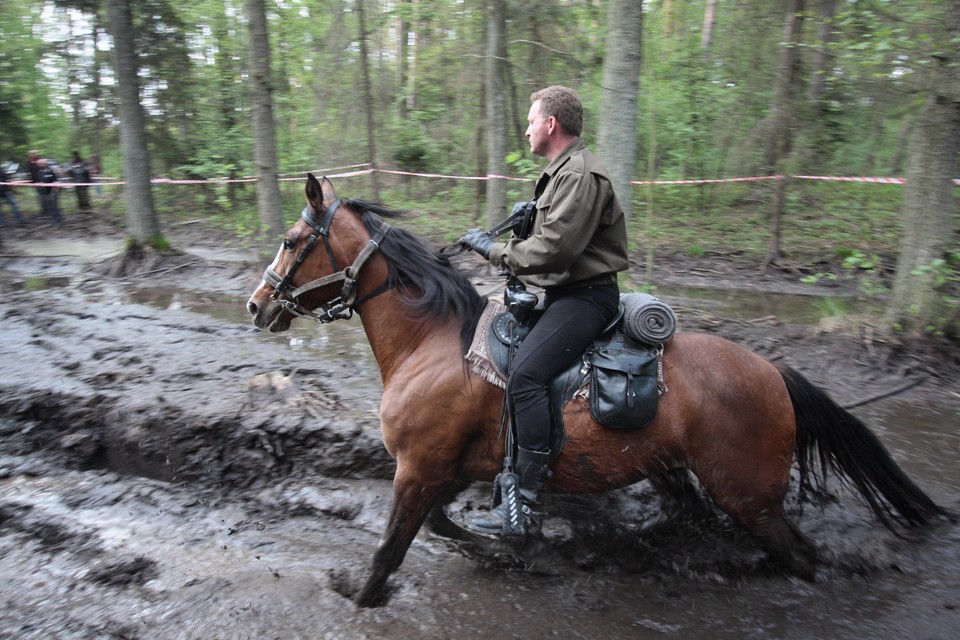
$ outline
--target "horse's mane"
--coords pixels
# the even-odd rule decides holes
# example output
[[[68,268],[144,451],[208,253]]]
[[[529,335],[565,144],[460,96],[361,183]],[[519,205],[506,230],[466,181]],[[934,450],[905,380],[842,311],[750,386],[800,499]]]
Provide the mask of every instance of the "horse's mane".
[[[379,249],[389,264],[388,286],[396,288],[405,307],[421,319],[435,319],[438,325],[453,316],[460,321],[460,335],[463,352],[467,352],[480,317],[487,303],[487,299],[481,296],[467,277],[450,263],[449,257],[430,249],[422,239],[403,229],[391,227],[379,245]],[[344,199],[344,203],[355,209],[359,213],[368,232],[373,236],[380,228],[382,223],[377,216],[389,218],[401,217],[402,213],[379,204],[357,199]]]

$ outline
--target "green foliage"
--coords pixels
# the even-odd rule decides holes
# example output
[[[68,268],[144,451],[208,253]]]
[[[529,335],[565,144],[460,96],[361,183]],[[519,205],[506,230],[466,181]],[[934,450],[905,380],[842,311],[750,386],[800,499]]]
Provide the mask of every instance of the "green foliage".
[[[400,169],[411,172],[431,172],[438,163],[432,141],[425,134],[423,130],[415,124],[410,123],[397,126],[393,136],[394,143],[393,160]]]
[[[68,118],[51,98],[53,94],[50,78],[43,72],[45,56],[48,49],[45,43],[46,32],[40,22],[39,7],[34,3],[4,2],[0,4],[0,160],[16,160],[23,163],[28,148],[37,148],[45,156],[63,159],[67,157],[64,142],[69,139]]]
[[[864,295],[873,297],[886,293],[887,288],[883,281],[882,259],[876,254],[869,255],[857,249],[841,248],[836,250],[836,254],[841,260],[841,269],[846,272],[845,278],[855,281]],[[830,272],[818,272],[801,278],[801,282],[812,285],[817,284],[825,280],[836,281],[841,278],[838,274]]]
[[[171,249],[171,245],[168,239],[162,235],[152,238],[148,245],[160,252],[168,251]]]
[[[843,259],[842,265],[845,269],[852,270],[858,270],[870,273],[875,272],[879,263],[879,259],[875,256],[868,256],[861,252],[855,250],[847,253]]]
[[[535,179],[539,174],[542,169],[541,164],[533,158],[529,151],[516,151],[509,153],[506,157],[506,162],[514,170],[517,177],[521,177]]]
[[[607,2],[508,0],[508,76],[505,89],[507,122],[485,123],[483,85],[487,12],[484,3],[458,0],[419,0],[415,2],[368,3],[367,34],[378,162],[382,167],[442,174],[484,175],[486,134],[492,126],[507,129],[511,176],[534,179],[545,163],[528,152],[523,135],[530,91],[555,82],[576,87],[584,101],[586,142],[593,145],[601,99]],[[721,3],[711,47],[701,47],[703,3],[649,2],[645,4],[642,81],[634,175],[661,180],[758,176],[764,143],[754,132],[770,108],[783,36],[782,2]],[[798,44],[803,78],[794,89],[798,106],[790,174],[903,175],[906,142],[904,131],[917,107],[916,82],[928,59],[956,51],[957,43],[932,35],[929,26],[943,20],[944,4],[905,0],[893,16],[887,2],[838,3],[828,66],[819,73],[825,88],[817,101],[807,94],[820,50],[818,7],[808,6],[803,42]],[[244,3],[206,0],[186,4],[163,0],[144,0],[134,5],[152,173],[173,178],[214,179],[254,175]],[[102,7],[89,0],[29,0],[0,3],[0,155],[20,160],[29,147],[65,161],[72,148],[99,149],[104,175],[121,175],[116,103]],[[351,2],[268,2],[280,172],[338,172],[340,167],[369,161],[357,14]],[[790,182],[781,243],[793,261],[812,262],[824,258],[844,263],[835,274],[814,274],[809,280],[854,276],[879,288],[898,248],[903,191],[900,186],[800,181]],[[631,222],[631,247],[705,255],[719,250],[763,259],[770,240],[769,212],[774,182],[637,187],[625,197],[651,216]],[[475,223],[482,183],[439,179],[408,179],[380,174],[380,200],[413,213],[399,223],[440,242],[453,241]],[[254,185],[222,183],[156,186],[153,194],[164,223],[203,218],[252,239],[259,224]],[[925,267],[949,296],[957,289],[955,256]],[[304,185],[296,181],[281,183],[284,211],[291,224],[302,206]],[[334,179],[343,195],[370,198],[369,177]],[[530,198],[531,182],[510,181],[508,203]],[[397,33],[401,21],[415,37]],[[400,37],[411,43],[401,56]]]
[[[850,307],[846,300],[838,296],[826,296],[817,300],[815,304],[821,318],[826,318],[837,317],[842,318],[847,316],[850,312]]]
[[[833,273],[818,272],[818,273],[803,276],[799,279],[803,284],[814,285],[821,283],[823,280],[834,281],[838,279],[837,275]]]
[[[934,288],[938,291],[940,304],[935,317],[923,328],[926,332],[938,335],[946,335],[953,338],[960,338],[960,252],[953,252],[942,258],[936,258],[929,263],[914,270],[913,274],[920,277],[931,277]]]

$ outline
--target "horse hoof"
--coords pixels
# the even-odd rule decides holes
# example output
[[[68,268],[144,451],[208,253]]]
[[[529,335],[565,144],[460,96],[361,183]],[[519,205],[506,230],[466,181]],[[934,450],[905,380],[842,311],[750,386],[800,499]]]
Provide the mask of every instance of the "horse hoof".
[[[372,608],[381,607],[386,603],[382,596],[378,595],[379,596],[358,596],[355,601],[356,606],[360,608]]]
[[[385,606],[389,601],[394,590],[388,586],[375,590],[362,589],[354,600],[355,605],[360,608],[375,608]]]

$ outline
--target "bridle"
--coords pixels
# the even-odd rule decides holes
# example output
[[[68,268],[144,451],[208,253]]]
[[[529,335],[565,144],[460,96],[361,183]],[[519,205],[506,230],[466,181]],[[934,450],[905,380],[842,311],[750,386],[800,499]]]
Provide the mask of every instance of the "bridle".
[[[360,252],[351,265],[341,270],[333,254],[329,239],[329,231],[334,216],[342,202],[337,198],[327,209],[322,219],[318,221],[312,206],[308,204],[301,213],[301,217],[314,231],[286,274],[282,277],[268,265],[263,276],[264,282],[275,289],[271,297],[288,312],[298,317],[311,318],[322,323],[328,323],[338,319],[349,319],[358,305],[388,290],[390,286],[386,283],[360,299],[356,299],[356,284],[359,273],[364,264],[378,248],[390,227],[381,221],[377,231]],[[311,281],[294,289],[291,280],[321,238],[334,273]],[[298,299],[305,294],[338,282],[343,282],[340,296],[313,309],[303,306]]]

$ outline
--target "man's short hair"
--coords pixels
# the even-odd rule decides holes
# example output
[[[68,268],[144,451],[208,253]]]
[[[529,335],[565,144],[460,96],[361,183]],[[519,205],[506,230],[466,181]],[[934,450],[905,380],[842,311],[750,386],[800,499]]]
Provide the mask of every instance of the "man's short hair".
[[[583,107],[578,95],[573,89],[558,85],[554,85],[535,92],[530,96],[531,104],[539,100],[541,103],[540,108],[541,114],[545,117],[554,116],[565,134],[576,136],[580,136],[583,124]]]

